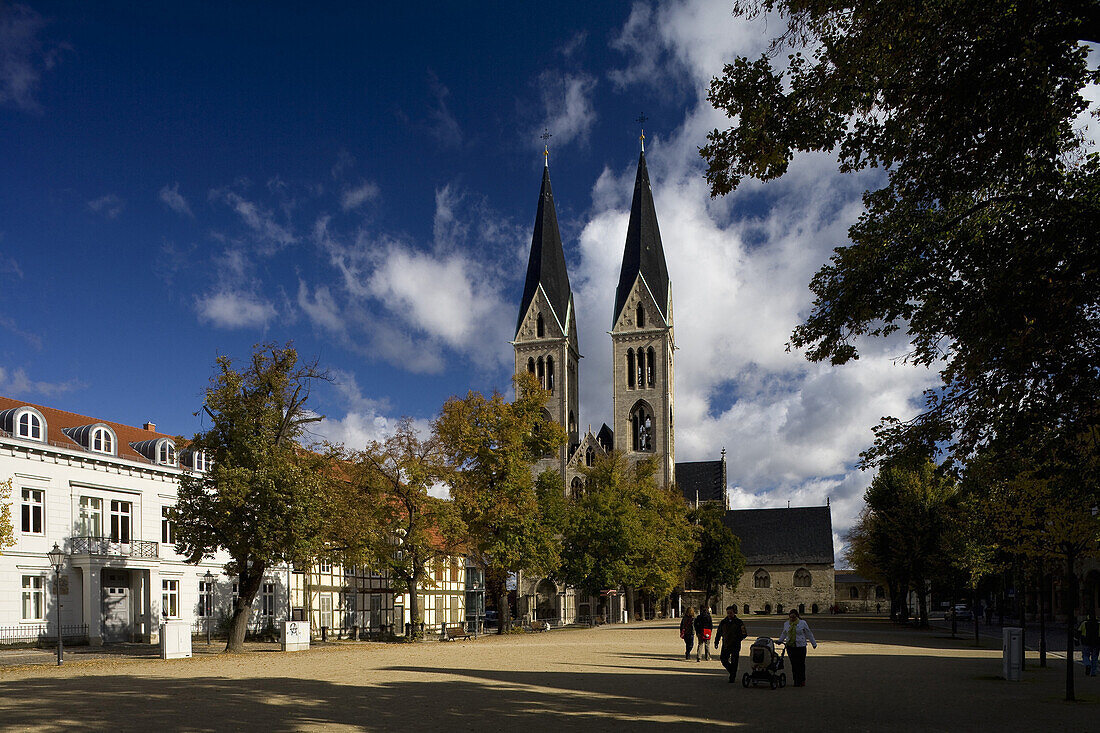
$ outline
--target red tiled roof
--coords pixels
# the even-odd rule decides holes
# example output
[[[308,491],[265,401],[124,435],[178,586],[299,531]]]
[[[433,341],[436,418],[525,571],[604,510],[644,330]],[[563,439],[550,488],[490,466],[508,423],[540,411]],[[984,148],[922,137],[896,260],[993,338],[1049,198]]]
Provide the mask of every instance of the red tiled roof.
[[[47,423],[47,440],[53,446],[79,450],[87,450],[61,431],[65,428],[71,428],[100,423],[107,425],[114,430],[118,440],[116,453],[117,457],[147,463],[151,462],[132,448],[129,444],[146,440],[175,437],[170,435],[97,418],[74,413],[32,403],[0,396],[0,411],[26,406],[32,407],[41,412]]]

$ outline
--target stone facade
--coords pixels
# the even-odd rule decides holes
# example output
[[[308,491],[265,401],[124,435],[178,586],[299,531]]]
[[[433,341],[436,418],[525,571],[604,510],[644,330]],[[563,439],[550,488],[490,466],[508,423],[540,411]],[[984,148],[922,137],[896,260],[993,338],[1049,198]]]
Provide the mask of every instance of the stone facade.
[[[780,565],[747,565],[744,573],[735,590],[724,589],[719,608],[724,609],[727,605],[736,604],[741,615],[767,613],[785,613],[794,608],[805,614],[830,612],[835,603],[834,570],[831,565],[819,564],[784,564]],[[810,585],[796,585],[796,574],[803,578],[808,573]]]
[[[867,613],[888,615],[890,611],[890,602],[888,593],[885,587],[854,573],[850,570],[839,570],[835,575],[835,592],[837,611],[851,613]]]

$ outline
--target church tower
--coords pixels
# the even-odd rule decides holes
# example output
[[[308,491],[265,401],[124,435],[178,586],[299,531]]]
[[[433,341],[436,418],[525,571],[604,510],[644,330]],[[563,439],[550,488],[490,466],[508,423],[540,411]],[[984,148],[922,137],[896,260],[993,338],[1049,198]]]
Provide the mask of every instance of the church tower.
[[[651,458],[657,459],[656,479],[659,485],[670,486],[675,482],[674,405],[674,340],[672,294],[643,148],[639,160],[622,264],[616,294],[612,329],[614,410],[614,444],[633,461]]]
[[[569,282],[547,164],[544,168],[526,278],[513,345],[515,356],[515,373],[526,371],[535,375],[551,395],[547,408],[552,418],[565,428],[568,434],[567,443],[556,456],[549,456],[541,460],[533,467],[536,474],[547,469],[557,470],[565,481],[567,474],[566,463],[580,442],[577,421],[579,399],[578,372],[579,354],[573,298]]]

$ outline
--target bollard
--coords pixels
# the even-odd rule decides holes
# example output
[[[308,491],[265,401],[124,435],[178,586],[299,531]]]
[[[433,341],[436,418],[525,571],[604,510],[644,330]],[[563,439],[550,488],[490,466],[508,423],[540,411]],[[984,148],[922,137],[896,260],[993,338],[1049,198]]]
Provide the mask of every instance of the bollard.
[[[1005,679],[1009,681],[1020,681],[1022,674],[1024,650],[1023,645],[1023,629],[1015,627],[1004,627],[1003,632],[1003,674]]]
[[[321,642],[327,642],[327,636],[328,626],[321,626]]]

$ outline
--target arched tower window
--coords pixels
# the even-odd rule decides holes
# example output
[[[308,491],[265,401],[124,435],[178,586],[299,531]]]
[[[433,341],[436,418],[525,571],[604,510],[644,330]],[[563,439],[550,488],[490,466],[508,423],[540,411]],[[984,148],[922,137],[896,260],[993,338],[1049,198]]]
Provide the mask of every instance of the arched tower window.
[[[754,573],[753,580],[754,588],[770,588],[770,574],[765,569],[761,568]]]
[[[575,417],[573,411],[570,411],[568,415],[568,429],[569,433],[576,433],[576,424]]]
[[[546,387],[552,394],[554,390],[555,382],[554,361],[552,355],[546,359],[546,368],[547,380]]]
[[[539,338],[543,338],[545,335],[545,331],[544,320],[543,316],[540,312],[537,317],[536,324],[536,336]]]
[[[636,373],[636,381],[639,388],[646,388],[646,379],[645,375],[646,367],[646,352],[640,347],[636,355],[637,362]]]
[[[647,351],[646,370],[646,378],[648,387],[653,388],[655,385],[655,370],[655,354],[654,350],[651,346]]]
[[[545,365],[543,357],[540,356],[537,361],[537,375],[540,385],[545,389]]]
[[[645,312],[643,307],[640,303],[636,309],[636,324],[638,328],[645,328]]]
[[[586,466],[591,467],[594,465],[595,457],[595,453],[594,449],[590,446],[588,446],[585,453],[585,462]]]
[[[794,579],[794,587],[810,587],[812,584],[812,579],[810,573],[804,568],[800,568],[795,572]]]
[[[646,403],[638,402],[631,411],[630,415],[633,451],[650,452],[655,451],[654,438],[654,423],[652,411]]]
[[[527,371],[532,374],[536,374],[536,367],[534,358],[529,358],[527,365]]]
[[[635,385],[635,381],[634,362],[635,362],[633,349],[628,349],[626,357],[627,381],[627,386],[629,389],[633,389]]]

